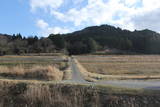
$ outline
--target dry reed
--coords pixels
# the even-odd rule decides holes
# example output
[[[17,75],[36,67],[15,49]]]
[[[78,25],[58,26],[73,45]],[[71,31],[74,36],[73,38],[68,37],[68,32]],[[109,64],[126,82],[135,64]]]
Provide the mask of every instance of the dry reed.
[[[12,77],[16,78],[27,79],[31,79],[46,80],[62,80],[63,76],[63,72],[56,68],[56,67],[49,65],[47,66],[34,66],[30,69],[25,69],[21,66],[12,67],[10,68],[3,66],[0,67],[0,76],[4,77],[8,77],[12,78]]]

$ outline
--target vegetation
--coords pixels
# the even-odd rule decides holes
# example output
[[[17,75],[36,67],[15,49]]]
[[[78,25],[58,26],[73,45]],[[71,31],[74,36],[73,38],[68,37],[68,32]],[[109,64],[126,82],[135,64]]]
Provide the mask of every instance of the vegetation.
[[[122,29],[107,25],[102,25],[100,26],[95,26],[86,28],[80,31],[75,32],[68,34],[51,34],[46,38],[38,38],[37,36],[25,38],[21,34],[13,35],[0,34],[0,55],[11,54],[16,54],[37,53],[45,53],[58,52],[62,52],[66,54],[78,54],[93,53],[100,50],[100,51],[108,49],[111,50],[117,50],[117,53],[121,53],[125,54],[129,53],[136,54],[160,54],[160,46],[159,48],[160,42],[160,34],[157,33],[153,31],[147,29],[140,31],[136,31],[132,32],[127,30],[122,30]]]
[[[30,80],[28,79],[35,80],[55,80],[57,81],[65,79],[66,80],[71,78],[68,77],[72,74],[69,73],[72,71],[66,70],[69,66],[68,64],[68,60],[63,56],[1,56],[0,59],[0,78],[20,79],[25,79]],[[64,74],[63,72],[64,70]]]
[[[64,54],[74,55],[83,54],[100,54],[98,53],[107,54],[109,53],[114,54],[160,54],[160,34],[146,29],[141,31],[132,31],[124,30],[107,25],[97,26],[89,27],[79,31],[67,34],[51,34],[47,37],[38,38],[37,36],[25,37],[20,34],[6,35],[8,34],[0,34],[0,102],[0,106],[5,107],[55,107],[76,107],[102,107],[106,106],[113,107],[117,106],[122,107],[128,107],[132,106],[139,107],[144,106],[155,107],[160,105],[160,95],[158,89],[157,91],[138,89],[132,89],[103,85],[105,86],[99,85],[74,83],[74,81],[60,81],[63,80],[68,80],[72,78],[72,73],[67,57],[61,55]],[[89,56],[85,57],[80,56],[76,57],[78,60],[74,59],[78,68],[86,80],[92,82],[103,79],[105,80],[109,79],[160,79],[160,56],[153,55],[141,56],[136,55],[131,57],[129,56],[115,56]],[[10,56],[12,55],[18,55],[16,56]]]
[[[59,81],[63,79],[63,72],[62,72],[58,69],[56,67],[50,66],[44,66],[46,67],[40,66],[34,66],[30,69],[24,69],[23,67],[17,66],[15,67],[10,68],[6,67],[0,67],[0,76],[5,78],[20,79],[41,80],[54,80]]]
[[[38,82],[29,82],[22,81],[0,80],[0,97],[1,97],[0,101],[0,105],[3,107],[11,107],[9,106],[16,107],[24,107],[24,105],[27,107],[65,107],[102,107],[106,106],[113,107],[119,106],[120,107],[131,107],[129,106],[138,107],[150,107],[159,106],[159,93],[154,91],[155,92],[150,92],[137,89],[127,89],[119,88],[108,86],[93,86],[87,85],[65,84],[56,84],[52,82],[52,83],[46,82],[48,83]]]
[[[131,55],[133,56],[127,55],[123,55],[119,56],[117,55],[113,55],[111,56],[80,56],[76,57],[81,64],[82,64],[80,68],[82,69],[81,72],[87,77],[93,78],[98,80],[99,79],[160,79],[160,66],[159,68],[160,63],[159,59],[160,59],[158,55]]]
[[[69,67],[63,71],[63,80],[68,80],[72,79],[72,71],[71,67]]]
[[[136,31],[136,30],[133,32],[127,30],[123,30],[119,28],[116,28],[112,26],[104,25],[100,25],[102,26],[95,26],[86,28],[80,31],[75,32],[70,34],[64,35],[62,36],[65,36],[65,41],[66,39],[67,43],[72,44],[71,48],[69,45],[69,51],[71,54],[75,54],[90,53],[88,45],[91,42],[85,42],[89,40],[89,39],[93,39],[96,43],[98,46],[94,45],[94,47],[100,47],[96,49],[98,50],[108,50],[106,49],[113,50],[117,50],[116,54],[117,53],[121,53],[126,54],[130,53],[135,54],[159,54],[160,52],[160,48],[158,47],[160,43],[160,34],[157,33],[153,31],[151,31],[147,29],[140,31]],[[76,53],[73,51],[75,48]],[[75,46],[77,47],[72,49],[72,47],[75,47]]]
[[[0,56],[0,66],[5,66],[9,67],[20,66],[24,67],[26,69],[32,68],[34,66],[43,66],[52,65],[57,67],[58,69],[63,70],[63,69],[68,67],[68,66],[66,58],[65,58],[62,56],[35,56],[31,55],[27,56],[17,56],[13,55],[11,56]]]
[[[19,34],[11,36],[9,35],[0,35],[0,55],[11,54],[18,54],[16,55],[27,53],[48,53],[55,52],[55,46],[53,45],[51,40],[47,38],[40,38],[39,40],[39,38],[35,36],[36,37],[29,37],[27,38],[23,37]]]

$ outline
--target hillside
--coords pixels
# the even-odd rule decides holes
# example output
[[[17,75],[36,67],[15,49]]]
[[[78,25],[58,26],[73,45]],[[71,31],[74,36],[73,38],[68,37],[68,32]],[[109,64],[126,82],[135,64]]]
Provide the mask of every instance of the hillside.
[[[25,38],[21,34],[13,35],[0,34],[0,53],[1,55],[8,54],[13,54],[34,53],[47,53],[60,51],[61,52],[69,52],[69,54],[80,54],[93,53],[97,51],[103,51],[107,49],[112,50],[118,50],[122,52],[128,53],[143,54],[160,54],[160,46],[159,48],[160,42],[160,34],[153,31],[147,29],[139,31],[136,30],[132,32],[128,30],[122,30],[121,28],[117,28],[113,26],[106,25],[102,25],[100,26],[96,26],[88,27],[82,30],[67,34],[51,34],[46,38],[38,38],[36,37],[38,36]]]
[[[76,53],[71,51],[76,49],[79,48],[81,49],[83,47],[83,51],[86,47],[87,48],[87,40],[89,39],[93,39],[99,46],[100,44],[100,49],[103,50],[107,48],[112,49],[117,49],[125,51],[129,51],[138,53],[149,54],[158,54],[160,53],[160,49],[158,46],[160,43],[159,38],[160,40],[160,34],[157,33],[153,31],[147,29],[140,31],[136,31],[136,30],[133,32],[126,30],[122,30],[121,28],[117,28],[112,26],[107,25],[103,25],[99,26],[95,26],[86,28],[80,31],[75,32],[70,34],[64,35],[67,37],[65,37],[67,41],[68,42],[73,45],[68,49],[72,52],[70,53]],[[79,44],[79,47],[73,47],[77,44]],[[86,46],[84,46],[85,45],[86,43]],[[82,43],[83,45],[81,45]]]

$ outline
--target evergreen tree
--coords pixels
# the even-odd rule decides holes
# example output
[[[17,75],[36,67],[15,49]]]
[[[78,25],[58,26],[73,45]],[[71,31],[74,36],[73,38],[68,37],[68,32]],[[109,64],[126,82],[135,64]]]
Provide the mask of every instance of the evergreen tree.
[[[49,39],[51,39],[53,43],[57,48],[58,49],[63,49],[67,46],[66,45],[64,38],[59,34],[53,35],[55,34],[51,34],[50,36],[49,34]]]
[[[90,38],[88,40],[88,51],[91,53],[96,52],[98,48],[98,44],[97,43],[94,39]]]

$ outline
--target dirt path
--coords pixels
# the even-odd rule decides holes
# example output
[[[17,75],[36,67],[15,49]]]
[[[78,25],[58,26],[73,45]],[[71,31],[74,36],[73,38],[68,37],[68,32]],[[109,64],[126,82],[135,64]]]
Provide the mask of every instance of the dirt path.
[[[72,58],[69,58],[69,65],[71,66],[72,76],[70,80],[66,80],[62,82],[69,83],[79,83],[86,84],[90,83],[86,81],[83,77],[78,68],[76,64]]]
[[[86,83],[87,82],[83,77],[79,71],[79,70],[76,65],[76,64],[73,59],[70,59],[71,66],[72,72],[72,77],[71,81],[83,83]]]

